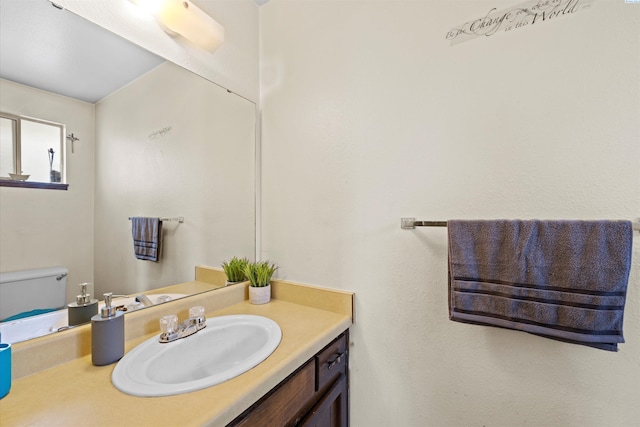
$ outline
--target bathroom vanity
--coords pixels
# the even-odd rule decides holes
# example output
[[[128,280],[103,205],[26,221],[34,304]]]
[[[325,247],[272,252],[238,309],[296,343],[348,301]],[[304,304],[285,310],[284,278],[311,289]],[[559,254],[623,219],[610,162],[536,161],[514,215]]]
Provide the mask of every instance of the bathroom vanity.
[[[228,425],[233,427],[268,426],[340,427],[348,425],[348,329],[313,357],[281,383]]]
[[[348,359],[349,329],[353,316],[353,293],[276,280],[272,284],[272,301],[264,305],[253,305],[248,302],[246,284],[235,285],[219,290],[189,297],[129,314],[126,319],[126,352],[158,333],[158,319],[166,314],[175,314],[184,319],[190,306],[204,305],[207,317],[238,314],[252,314],[267,317],[277,322],[282,331],[282,339],[278,347],[266,360],[247,372],[221,384],[193,392],[171,396],[148,398],[130,396],[117,390],[111,383],[111,373],[116,365],[93,366],[87,349],[90,326],[83,326],[57,334],[55,338],[45,337],[14,345],[14,379],[11,391],[0,403],[0,426],[44,425],[194,425],[234,426],[303,425],[348,425]],[[59,361],[60,353],[80,353],[66,361]]]

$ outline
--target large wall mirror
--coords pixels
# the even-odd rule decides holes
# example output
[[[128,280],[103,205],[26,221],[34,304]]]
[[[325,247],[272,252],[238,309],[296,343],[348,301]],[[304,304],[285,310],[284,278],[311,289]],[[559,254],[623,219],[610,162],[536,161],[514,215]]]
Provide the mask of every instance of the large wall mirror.
[[[92,282],[94,297],[107,293],[134,295],[162,287],[194,280],[195,265],[217,266],[233,256],[255,258],[255,147],[256,109],[255,104],[195,74],[157,56],[68,11],[55,8],[48,0],[0,0],[1,15],[0,30],[0,112],[63,124],[68,135],[63,151],[66,190],[0,185],[0,273],[58,266],[68,268],[66,302],[75,302],[79,283]],[[137,260],[134,255],[130,218],[137,217],[184,218],[184,222],[164,221],[160,262]],[[135,63],[138,71],[127,71]]]

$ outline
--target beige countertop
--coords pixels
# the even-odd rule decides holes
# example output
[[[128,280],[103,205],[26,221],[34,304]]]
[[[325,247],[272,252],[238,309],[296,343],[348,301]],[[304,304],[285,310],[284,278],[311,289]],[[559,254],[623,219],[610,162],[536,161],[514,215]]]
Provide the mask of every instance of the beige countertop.
[[[201,390],[174,396],[148,398],[131,396],[118,391],[112,384],[110,378],[115,364],[99,367],[92,365],[90,353],[66,362],[14,380],[9,395],[0,401],[0,426],[147,426],[175,426],[226,425],[352,324],[353,294],[281,281],[273,281],[273,301],[264,305],[252,305],[242,297],[237,298],[240,288],[218,291],[188,298],[191,305],[204,303],[208,317],[232,314],[255,314],[273,319],[281,327],[283,335],[278,348],[263,362],[244,374],[218,385]],[[127,325],[126,351],[157,334],[157,330],[137,333]],[[208,305],[207,300],[219,294],[221,300],[230,302],[223,307]],[[149,329],[149,321],[133,319],[131,328],[141,329],[136,323],[145,325],[143,329]],[[160,312],[150,313],[146,315],[159,319]],[[41,345],[31,349],[40,353],[43,349]],[[171,308],[170,304],[164,304],[164,312]]]

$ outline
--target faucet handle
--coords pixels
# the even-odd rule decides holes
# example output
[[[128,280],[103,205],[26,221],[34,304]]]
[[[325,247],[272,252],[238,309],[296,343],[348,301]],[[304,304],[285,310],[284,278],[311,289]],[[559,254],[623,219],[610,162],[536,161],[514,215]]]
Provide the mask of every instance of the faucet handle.
[[[201,306],[194,306],[189,309],[189,318],[190,316],[189,322],[195,326],[198,331],[206,326],[205,308]]]
[[[178,328],[178,317],[175,315],[164,315],[160,320],[160,327],[161,333],[169,335],[177,332]]]
[[[204,307],[202,306],[194,306],[189,309],[189,317],[192,318],[204,317],[205,311]]]

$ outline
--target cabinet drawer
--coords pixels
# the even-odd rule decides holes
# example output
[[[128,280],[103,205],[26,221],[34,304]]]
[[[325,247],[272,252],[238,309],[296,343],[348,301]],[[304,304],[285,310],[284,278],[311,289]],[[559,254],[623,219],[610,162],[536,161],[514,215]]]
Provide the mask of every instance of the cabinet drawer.
[[[330,384],[342,373],[346,374],[347,356],[347,339],[345,334],[343,334],[326,347],[321,352],[316,355],[316,385],[315,390],[318,391]]]

